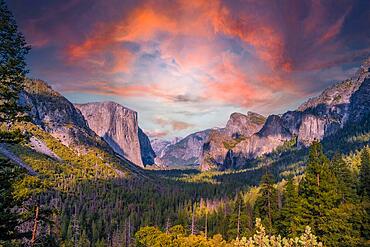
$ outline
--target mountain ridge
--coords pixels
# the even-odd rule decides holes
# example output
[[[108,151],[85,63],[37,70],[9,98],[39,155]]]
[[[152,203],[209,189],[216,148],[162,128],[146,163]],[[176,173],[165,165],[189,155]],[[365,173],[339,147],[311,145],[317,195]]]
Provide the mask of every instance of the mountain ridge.
[[[210,148],[209,143],[205,143],[202,155],[202,163],[200,167],[202,170],[217,169],[223,169],[226,167],[236,167],[243,166],[250,159],[254,159],[261,155],[271,152],[288,141],[297,138],[296,143],[297,147],[310,145],[315,140],[320,140],[325,137],[333,134],[343,127],[347,122],[360,121],[362,117],[366,116],[369,108],[370,85],[370,57],[364,61],[354,77],[334,84],[326,89],[319,95],[306,101],[294,111],[289,111],[281,115],[269,115],[261,130],[251,136],[240,141],[234,145],[222,148],[213,153],[209,152]]]

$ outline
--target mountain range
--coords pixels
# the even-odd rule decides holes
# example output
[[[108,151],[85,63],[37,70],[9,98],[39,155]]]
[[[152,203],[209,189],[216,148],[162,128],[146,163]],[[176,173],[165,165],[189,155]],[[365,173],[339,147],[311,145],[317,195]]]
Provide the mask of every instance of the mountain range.
[[[352,78],[335,84],[326,89],[318,96],[310,99],[295,110],[279,115],[272,115],[265,117],[257,113],[247,112],[247,114],[233,113],[224,128],[213,128],[193,133],[183,138],[176,138],[170,141],[157,139],[150,140],[138,124],[138,113],[115,102],[97,102],[82,104],[73,104],[60,94],[52,89],[47,83],[40,80],[28,80],[19,100],[21,105],[26,106],[33,122],[65,145],[74,149],[79,153],[84,153],[91,147],[101,148],[133,163],[141,167],[154,164],[163,166],[184,165],[199,165],[201,170],[217,169],[221,170],[241,167],[250,160],[269,153],[289,143],[298,147],[306,147],[314,140],[320,140],[335,133],[347,124],[360,121],[369,113],[370,91],[370,59],[367,59]]]
[[[245,115],[241,113],[232,113],[225,128],[216,128],[199,133],[205,133],[201,138],[205,141],[189,142],[185,147],[181,141],[168,146],[160,153],[162,165],[180,164],[194,159],[194,164],[199,163],[202,170],[235,168],[243,166],[250,160],[273,151],[289,143],[293,143],[298,147],[306,147],[311,144],[313,140],[320,140],[335,133],[348,123],[361,121],[369,112],[370,92],[370,82],[369,77],[370,59],[367,59],[361,66],[357,73],[351,78],[335,84],[329,87],[316,97],[310,99],[295,110],[279,115],[271,115],[266,118],[256,113],[249,112]],[[202,150],[200,157],[193,151],[194,158],[178,159],[184,153],[184,148],[191,150]],[[194,133],[183,139],[193,138]]]

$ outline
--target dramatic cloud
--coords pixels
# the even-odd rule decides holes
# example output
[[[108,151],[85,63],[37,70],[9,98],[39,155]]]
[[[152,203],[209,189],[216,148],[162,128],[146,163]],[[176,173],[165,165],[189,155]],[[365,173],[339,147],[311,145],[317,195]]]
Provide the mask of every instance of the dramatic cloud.
[[[67,95],[71,95],[78,101],[86,101],[92,97],[103,99],[117,99],[135,109],[141,110],[146,129],[170,128],[180,133],[213,126],[210,121],[221,115],[225,122],[230,109],[245,111],[252,109],[266,114],[294,107],[305,98],[315,94],[336,80],[345,79],[369,52],[370,34],[368,30],[370,2],[360,0],[348,1],[289,0],[282,2],[275,1],[173,0],[146,0],[134,1],[111,0],[107,1],[87,0],[46,1],[36,0],[30,5],[24,0],[8,1],[26,38],[34,47],[29,60],[32,76],[44,79]],[[157,113],[162,115],[164,123],[154,117]],[[177,114],[184,111],[188,114]]]

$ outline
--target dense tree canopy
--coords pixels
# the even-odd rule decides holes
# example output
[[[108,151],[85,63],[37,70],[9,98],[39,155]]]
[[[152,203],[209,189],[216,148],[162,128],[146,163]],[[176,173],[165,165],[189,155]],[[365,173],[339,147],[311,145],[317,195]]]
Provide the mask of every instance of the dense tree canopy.
[[[30,48],[26,42],[23,35],[19,32],[15,21],[10,11],[8,10],[4,0],[0,0],[0,122],[10,122],[19,116],[19,108],[17,104],[18,96],[23,84],[27,70],[26,69],[25,56],[28,52]]]

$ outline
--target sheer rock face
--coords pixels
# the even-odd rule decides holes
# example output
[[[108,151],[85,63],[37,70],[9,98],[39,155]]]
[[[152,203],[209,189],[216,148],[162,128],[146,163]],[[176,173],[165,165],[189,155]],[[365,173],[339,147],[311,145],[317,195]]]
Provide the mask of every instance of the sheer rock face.
[[[154,153],[150,146],[150,142],[146,139],[146,135],[139,129],[137,117],[137,113],[114,102],[95,102],[97,103],[77,104],[75,105],[81,112],[87,121],[89,126],[96,134],[100,136],[112,147],[115,152],[139,166],[143,166],[147,162],[152,164],[153,159],[151,158],[154,154]]]
[[[256,113],[250,112],[246,115],[239,113],[232,113],[229,119],[225,128],[217,129],[212,130],[207,140],[204,144],[201,159],[201,169],[206,170],[215,167],[229,168],[233,166],[232,161],[233,157],[234,157],[233,153],[228,151],[235,147],[241,142],[247,139],[252,135],[260,130],[265,122],[265,117]]]
[[[361,121],[364,118],[369,117],[370,111],[370,77],[366,78],[358,90],[352,95],[351,99],[351,103],[349,107],[349,116],[348,121],[353,123]]]
[[[195,165],[199,164],[199,158],[201,155],[203,145],[211,130],[206,130],[194,133],[178,141],[173,144],[168,145],[164,148],[159,156],[155,159],[155,163],[159,165],[167,166],[176,165]]]
[[[156,154],[153,149],[151,145],[151,143],[148,137],[143,131],[141,128],[138,128],[138,134],[140,146],[141,155],[142,161],[144,165],[152,165],[154,164],[154,160],[156,156]]]
[[[75,108],[73,104],[64,97],[50,87],[46,82],[39,80],[26,80],[23,92],[21,92],[19,100],[20,105],[25,106],[33,122],[49,133],[54,137],[60,140],[63,144],[72,148],[80,153],[85,153],[92,147],[97,147],[110,150],[109,146],[89,128],[87,123],[79,110]]]
[[[222,167],[226,156],[229,149],[224,146],[233,140],[228,134],[225,129],[213,129],[210,133],[206,141],[203,146],[201,157],[201,170],[207,170],[216,167]]]
[[[258,132],[253,134],[246,138],[242,138],[230,145],[225,145],[222,149],[222,144],[229,140],[228,137],[230,133],[224,129],[210,135],[210,139],[205,143],[202,155],[201,170],[207,170],[212,168],[223,169],[237,167],[245,164],[248,160],[273,151],[287,141],[297,137],[297,147],[310,145],[314,139],[320,140],[325,137],[333,134],[349,122],[357,122],[365,117],[369,117],[370,110],[370,57],[364,63],[354,77],[339,83],[333,85],[325,90],[318,96],[309,100],[303,104],[295,111],[289,111],[280,116],[274,115],[269,116],[263,126]]]
[[[357,74],[359,82],[362,82],[359,88],[351,97],[351,102],[349,108],[348,121],[354,123],[359,121],[366,117],[369,117],[370,109],[370,56],[364,63],[361,67]]]

